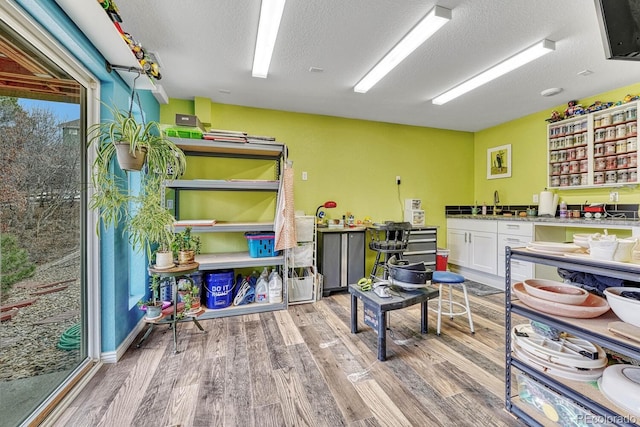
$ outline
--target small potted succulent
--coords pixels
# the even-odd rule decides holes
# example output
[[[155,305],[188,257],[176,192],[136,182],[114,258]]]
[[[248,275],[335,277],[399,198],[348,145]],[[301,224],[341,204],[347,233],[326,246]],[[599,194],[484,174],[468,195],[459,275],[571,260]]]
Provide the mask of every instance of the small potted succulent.
[[[156,319],[162,316],[163,303],[160,299],[160,291],[161,279],[159,275],[154,274],[150,276],[150,283],[149,288],[151,291],[151,298],[148,300],[141,300],[137,303],[139,307],[146,312],[145,317],[146,319],[151,320]]]
[[[179,265],[187,265],[195,262],[195,255],[200,253],[200,248],[201,244],[200,237],[191,234],[192,228],[187,226],[183,231],[175,234],[172,243],[172,247],[174,256],[177,260]]]

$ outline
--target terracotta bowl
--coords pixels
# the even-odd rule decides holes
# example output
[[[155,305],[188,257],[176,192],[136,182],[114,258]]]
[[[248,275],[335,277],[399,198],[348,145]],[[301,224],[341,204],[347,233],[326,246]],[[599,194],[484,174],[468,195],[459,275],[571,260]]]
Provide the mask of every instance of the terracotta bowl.
[[[590,293],[585,301],[579,305],[570,305],[542,299],[529,295],[525,289],[522,281],[514,284],[512,288],[514,293],[525,305],[545,313],[560,316],[571,318],[595,318],[607,312],[610,308],[606,299]]]
[[[586,300],[589,295],[589,292],[576,286],[550,280],[540,279],[528,279],[523,281],[525,289],[529,295],[546,300],[565,304],[576,305],[582,304]]]

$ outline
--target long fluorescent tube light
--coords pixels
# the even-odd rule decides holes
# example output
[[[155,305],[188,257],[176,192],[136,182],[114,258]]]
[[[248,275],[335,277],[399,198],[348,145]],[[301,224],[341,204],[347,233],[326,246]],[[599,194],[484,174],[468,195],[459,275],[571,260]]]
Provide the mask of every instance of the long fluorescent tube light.
[[[451,19],[451,10],[440,6],[435,6],[402,40],[377,63],[375,67],[360,80],[354,87],[354,92],[365,93],[386,75],[418,47],[423,43],[445,24]]]
[[[555,42],[545,39],[505,60],[448,91],[436,97],[432,101],[433,104],[440,105],[444,104],[486,83],[520,67],[550,52],[555,50]]]
[[[276,40],[285,3],[285,0],[262,0],[254,57],[252,73],[252,77],[266,78],[268,73],[272,55]]]

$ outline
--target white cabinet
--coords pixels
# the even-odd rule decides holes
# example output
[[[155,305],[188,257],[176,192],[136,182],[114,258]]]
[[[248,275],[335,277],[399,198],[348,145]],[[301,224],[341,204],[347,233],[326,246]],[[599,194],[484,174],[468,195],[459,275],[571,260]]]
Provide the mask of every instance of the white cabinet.
[[[583,188],[607,186],[619,186],[639,183],[637,166],[638,148],[637,139],[638,117],[637,113],[639,103],[635,101],[584,115],[575,116],[558,122],[550,123],[547,131],[548,163],[548,188]]]
[[[503,221],[498,221],[498,275],[505,278],[505,247],[509,246],[512,248],[526,247],[529,243],[535,240],[533,237],[533,223],[529,222]],[[511,278],[512,282],[517,282],[534,277],[534,271],[533,264],[525,261],[517,260],[512,260],[510,267],[511,269]]]
[[[603,425],[638,425],[638,417],[608,400],[598,388],[590,384],[568,379],[552,374],[539,363],[513,354],[511,350],[511,330],[515,326],[512,322],[523,323],[522,319],[536,321],[596,344],[610,352],[615,352],[636,363],[640,360],[640,346],[638,342],[615,334],[609,330],[609,323],[619,321],[618,317],[611,311],[595,318],[583,319],[572,318],[543,313],[526,305],[514,298],[511,292],[509,273],[506,279],[506,313],[505,322],[506,334],[505,405],[507,410],[523,420],[528,425],[575,425],[576,416],[570,412],[563,412],[562,408],[578,406],[585,425],[606,421]],[[633,264],[612,263],[592,261],[588,258],[581,259],[569,258],[559,255],[533,253],[525,249],[515,249],[506,251],[506,263],[519,260],[548,266],[632,281],[637,281],[640,276],[640,266]],[[544,391],[545,399],[538,399],[533,406],[526,392],[533,387]],[[552,423],[540,410],[546,407],[545,414],[558,414],[558,423]],[[516,384],[515,379],[527,385],[527,390],[523,391],[522,384]],[[587,421],[592,414],[592,422]],[[585,418],[584,411],[590,414]]]
[[[281,303],[253,303],[216,309],[208,309],[198,319],[213,318],[287,309],[287,289],[286,282],[287,260],[283,253],[273,255],[271,251],[264,250],[266,256],[250,257],[248,244],[244,234],[248,232],[273,232],[276,201],[280,186],[281,173],[286,162],[286,146],[282,144],[236,143],[175,138],[170,138],[187,156],[189,178],[164,182],[170,200],[172,192],[176,218],[185,221],[215,220],[215,225],[192,225],[192,232],[208,237],[208,248],[203,241],[203,253],[195,256],[200,270],[245,269],[260,271],[265,267],[278,267],[283,278],[283,298]],[[199,217],[182,217],[187,206],[191,214]],[[252,165],[261,172],[259,176],[252,175]],[[181,231],[185,226],[176,226],[175,231]]]
[[[475,270],[482,273],[494,275],[497,274],[497,222],[489,220],[467,220],[449,219],[447,222],[447,243],[449,251],[448,263]]]

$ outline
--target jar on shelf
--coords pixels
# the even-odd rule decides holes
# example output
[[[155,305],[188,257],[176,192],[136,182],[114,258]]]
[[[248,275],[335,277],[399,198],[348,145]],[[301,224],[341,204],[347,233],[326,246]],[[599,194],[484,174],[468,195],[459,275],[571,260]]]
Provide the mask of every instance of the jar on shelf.
[[[557,144],[557,139],[555,138],[551,138],[549,141],[549,148],[550,150],[554,150],[558,149]]]
[[[608,126],[612,124],[612,118],[610,113],[603,113],[601,117],[601,126]]]
[[[606,170],[613,170],[617,169],[617,156],[608,156],[610,157],[605,157],[606,161]]]
[[[577,159],[577,150],[574,148],[569,148],[567,151],[567,160],[572,161]],[[625,146],[626,148],[626,144],[625,142]]]
[[[565,147],[569,148],[574,146],[575,144],[575,136],[573,135],[569,135],[565,137]]]
[[[582,145],[586,144],[586,133],[579,133],[581,134],[577,134],[575,140],[575,145]]]
[[[588,185],[588,173],[581,173],[580,175],[581,179],[580,182],[581,184],[579,185]]]
[[[581,185],[581,175],[579,174],[571,174],[570,177],[570,186],[577,186]]]
[[[616,141],[616,154],[625,153],[626,153],[627,149],[627,143],[626,139],[620,139]]]
[[[586,159],[582,160],[580,160],[579,165],[579,170],[581,173],[584,172],[588,172],[588,160]]]
[[[559,165],[561,165],[560,172],[561,175],[569,174],[570,170],[570,163],[568,162],[563,162]]]
[[[621,124],[617,126],[616,127],[616,138],[623,138],[626,136],[627,132],[627,128],[625,124]]]
[[[580,146],[575,149],[576,151],[576,159],[581,160],[581,159],[585,159],[587,156],[587,151],[585,146]]]
[[[607,155],[612,155],[616,153],[616,142],[614,141],[609,141],[604,144],[604,154]]]
[[[550,128],[550,135],[551,137],[555,137],[559,136],[560,132],[560,128],[559,126],[555,126]]]
[[[617,168],[619,169],[628,167],[628,156],[625,154],[621,154],[623,155],[618,155],[616,158]]]
[[[615,126],[611,126],[606,128],[605,129],[606,133],[605,138],[605,140],[612,140],[616,138],[616,128]]]
[[[625,168],[625,170],[618,170],[617,173],[617,182],[628,182],[628,172]]]
[[[565,147],[565,141],[566,141],[564,136],[559,136],[561,137],[556,138],[556,145],[558,149],[564,149]]]
[[[569,186],[569,175],[561,175],[560,178],[560,186],[562,187]]]
[[[617,177],[617,172],[614,170],[610,171],[606,171],[605,176],[605,183],[608,184],[616,183]]]
[[[602,126],[602,115],[596,115],[598,116],[594,116],[594,127],[596,127],[597,128]]]
[[[625,120],[627,121],[636,120],[637,118],[637,107],[633,106],[635,107],[629,107],[626,109],[625,110]]]
[[[598,171],[602,171],[606,169],[606,158],[604,157],[600,157],[594,160],[594,170]]]
[[[629,173],[628,182],[637,182],[637,169],[631,169],[633,170],[629,170]]]
[[[569,173],[571,174],[575,174],[580,172],[580,162],[576,160],[574,160],[569,162]]]
[[[561,129],[560,134],[562,135],[566,135],[568,132],[568,128],[567,124],[563,124],[561,127]]]
[[[597,184],[604,184],[605,180],[605,176],[604,172],[595,172],[594,175],[594,183]]]
[[[637,152],[633,152],[628,154],[628,167],[633,168],[637,167]]]
[[[552,176],[550,180],[550,184],[552,187],[556,187],[560,186],[560,177],[558,176]]]
[[[613,113],[612,114],[612,123],[615,124],[621,123],[625,121],[625,114],[624,110],[619,110]]]
[[[588,129],[588,121],[585,119],[580,122],[581,128],[582,131],[586,132]]]
[[[567,126],[567,134],[573,134],[575,131],[575,123],[568,123]]]
[[[594,144],[594,157],[599,157],[604,156],[604,143],[596,143],[598,144]]]
[[[604,142],[604,141],[606,138],[606,129],[604,128],[600,128],[595,131],[595,141],[598,142]]]
[[[631,137],[626,140],[626,151],[628,152],[632,152],[637,151],[637,137]]]
[[[558,152],[556,151],[551,151],[549,155],[549,159],[550,163],[554,163],[558,162]]]
[[[637,135],[637,123],[634,121],[627,123],[627,136],[632,136]]]
[[[567,161],[567,150],[559,150],[558,153],[558,161],[563,162]]]
[[[561,165],[560,163],[556,163],[551,165],[551,171],[552,175],[554,175],[559,176],[560,174],[561,169]]]

